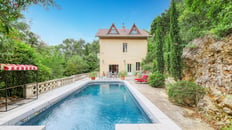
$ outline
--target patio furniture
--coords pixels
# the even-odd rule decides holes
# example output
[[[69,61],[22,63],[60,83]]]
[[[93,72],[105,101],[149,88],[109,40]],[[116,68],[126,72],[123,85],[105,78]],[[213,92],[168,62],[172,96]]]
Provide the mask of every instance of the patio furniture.
[[[135,81],[145,83],[149,82],[148,81],[148,75],[144,75],[140,78],[135,78]]]

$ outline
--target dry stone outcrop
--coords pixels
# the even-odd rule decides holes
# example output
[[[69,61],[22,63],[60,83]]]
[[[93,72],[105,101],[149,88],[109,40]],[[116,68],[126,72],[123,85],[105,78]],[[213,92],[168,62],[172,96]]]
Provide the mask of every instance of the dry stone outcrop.
[[[219,40],[211,36],[207,36],[191,41],[188,46],[184,48],[182,57],[184,62],[184,70],[183,72],[185,80],[191,80],[200,85],[206,88],[207,94],[204,98],[199,104],[200,108],[201,108],[203,113],[211,120],[215,121],[214,123],[220,127],[221,126],[232,122],[232,35]]]

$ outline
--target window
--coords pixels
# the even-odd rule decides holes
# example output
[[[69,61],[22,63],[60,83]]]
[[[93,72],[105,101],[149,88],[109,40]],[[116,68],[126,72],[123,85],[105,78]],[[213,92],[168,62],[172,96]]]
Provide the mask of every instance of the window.
[[[127,43],[123,43],[123,52],[127,52]]]
[[[131,72],[131,67],[132,69],[131,64],[127,64],[127,71],[130,72]]]
[[[139,71],[140,69],[140,62],[136,62],[136,71]]]

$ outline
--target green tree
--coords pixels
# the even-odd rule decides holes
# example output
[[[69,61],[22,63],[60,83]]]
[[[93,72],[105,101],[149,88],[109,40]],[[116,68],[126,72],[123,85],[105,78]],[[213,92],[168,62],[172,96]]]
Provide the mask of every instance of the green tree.
[[[170,35],[166,35],[165,37],[164,44],[165,42],[164,49],[164,56],[165,70],[167,73],[171,74],[171,46],[170,39]]]
[[[209,9],[207,5],[206,0],[185,0],[185,3],[181,6],[184,6],[184,8],[182,12],[181,11],[179,19],[180,29],[180,34],[183,40],[187,43],[193,39],[204,35],[206,34],[206,30],[208,30],[210,29],[211,19],[207,18],[205,14],[207,14],[208,10]]]
[[[144,58],[141,64],[143,70],[154,71],[155,67],[152,66],[154,66],[154,62],[153,62],[155,58],[156,54],[155,52],[154,54],[155,50],[155,45],[153,41],[153,38],[149,38],[148,41],[148,51],[146,56],[145,59]]]
[[[72,56],[68,61],[67,65],[65,69],[64,75],[67,76],[73,75],[75,74],[79,74],[85,72],[86,72],[87,67],[87,63],[83,60],[83,58],[77,55],[73,56]]]
[[[170,22],[170,15],[169,17],[170,13],[170,9],[166,10],[165,9],[165,13],[164,11],[160,16],[156,17],[155,18],[152,22],[150,32],[151,35],[155,34],[155,32],[157,28],[157,24],[160,24],[158,25],[162,26],[161,31],[161,35],[163,35],[163,36],[167,34],[169,32],[170,24],[169,26]]]
[[[231,24],[232,18],[232,1],[228,0],[184,0],[184,3],[177,7],[181,7],[178,9],[180,13],[179,21],[180,25],[180,34],[183,40],[187,43],[193,39],[207,34],[211,34],[216,35],[220,37],[223,37],[228,35],[232,33],[232,22]]]
[[[86,70],[85,68],[86,71],[84,72],[90,72],[96,70],[98,67],[99,69],[99,59],[98,59],[96,54],[92,53],[88,54],[88,55],[83,57],[85,62],[86,62],[87,66]]]
[[[93,41],[90,45],[90,43],[85,44],[84,53],[85,51],[85,56],[83,57],[86,62],[88,66],[87,70],[85,71],[89,72],[93,71],[99,68],[99,60],[97,56],[99,52],[99,41]]]
[[[156,63],[157,67],[156,65],[158,71],[163,74],[164,72],[164,65],[163,50],[163,42],[162,33],[161,18],[159,17],[158,16],[157,21],[155,35],[155,41],[154,39],[156,47],[155,53],[156,52]]]
[[[18,20],[18,19],[23,17],[21,11],[25,9],[29,6],[33,4],[40,4],[44,6],[44,7],[55,6],[54,0],[0,0],[0,34],[2,33],[5,34],[9,34],[10,31],[14,29],[14,22]]]
[[[8,40],[7,43],[1,44],[0,50],[1,52],[0,59],[0,63],[11,64],[30,64],[35,65],[39,67],[39,73],[38,77],[39,81],[43,81],[49,79],[50,75],[50,69],[42,64],[41,65],[41,61],[42,57],[36,52],[35,48],[33,48],[21,41],[17,41],[6,39],[4,40]],[[33,75],[31,72],[27,72],[27,70],[24,74],[20,73],[16,73],[19,75],[15,75],[15,82],[19,83],[29,83],[33,81]],[[13,82],[13,76],[9,75],[8,80]],[[0,76],[2,76],[2,73],[0,73]]]
[[[92,53],[96,55],[99,53],[99,41],[98,40],[94,40],[91,44],[88,45],[90,45],[89,48],[89,53]]]
[[[172,0],[170,8],[166,10],[158,17],[157,17],[152,21],[150,33],[153,37],[149,39],[148,46],[148,52],[146,58],[142,61],[142,66],[149,67],[153,67],[153,71],[157,71],[159,63],[157,60],[159,50],[157,44],[152,44],[157,42],[156,36],[157,37],[156,31],[158,30],[159,26],[161,26],[161,30],[160,33],[163,39],[164,43],[163,50],[164,60],[165,72],[172,75],[176,79],[181,79],[181,64],[182,64],[181,60],[182,50],[184,46],[192,40],[199,37],[203,36],[207,34],[212,34],[217,36],[222,37],[232,34],[232,1],[228,0],[182,0]]]
[[[181,40],[179,34],[178,17],[177,11],[176,8],[175,3],[173,0],[171,1],[170,16],[170,34],[171,50],[171,70],[172,74],[175,79],[181,79],[181,75],[182,71],[181,66],[181,56],[182,52],[181,45]]]
[[[77,41],[78,40],[72,39],[65,39],[61,45],[60,46],[60,51],[65,55],[65,59],[68,60],[70,56],[71,57],[75,55],[83,56],[84,52],[84,49],[85,41],[81,39]]]
[[[63,77],[64,71],[65,60],[64,57],[56,46],[48,46],[46,47],[42,47],[45,49],[42,51],[40,51],[41,57],[44,57],[41,59],[41,63],[49,68],[50,68],[51,74],[50,79],[58,78]]]
[[[146,56],[144,60],[143,58],[143,64],[148,64],[152,62],[154,60],[155,56],[154,49],[155,51],[155,46],[152,38],[149,38],[148,41],[148,51]]]
[[[29,27],[24,23],[17,21],[24,16],[20,13],[30,5],[35,4],[41,4],[46,7],[50,6],[51,5],[55,5],[53,0],[0,0],[0,53],[0,63],[9,64],[30,64],[37,65],[39,68],[38,72],[39,74],[38,78],[40,82],[49,79],[50,74],[49,69],[49,68],[41,64],[41,58],[38,54],[35,49],[29,46],[24,42],[26,42],[25,37],[29,36],[29,34],[22,35],[25,34],[20,30],[28,30]],[[9,75],[5,75],[3,76],[3,73],[0,73],[0,77],[5,77],[9,82],[9,85],[14,85],[33,82],[34,78],[33,77],[33,73],[30,71],[20,72],[20,71],[16,73],[9,73]],[[36,41],[35,37],[33,40]]]
[[[153,72],[154,71],[158,71],[158,65],[165,66],[160,70],[163,71],[166,66],[167,66],[166,63],[167,60],[165,59],[167,54],[168,54],[166,47],[166,39],[164,39],[168,34],[169,36],[170,24],[170,8],[166,10],[162,13],[162,14],[154,19],[151,25],[151,28],[150,33],[153,37],[148,40],[153,42],[152,43],[155,43],[155,44],[151,44],[149,41],[148,43],[148,52],[146,57],[143,61],[143,66],[151,66],[152,63]],[[158,45],[156,43],[156,42],[161,41],[159,40],[156,39],[159,37],[161,38],[162,44],[162,50],[159,49],[161,46],[158,47]],[[163,57],[158,56],[156,56],[161,54],[160,51],[164,52],[162,53]],[[161,60],[161,62],[157,61],[157,59]],[[159,32],[157,35],[157,29]],[[161,29],[158,30],[158,28],[159,28]],[[160,72],[162,73],[164,72]]]

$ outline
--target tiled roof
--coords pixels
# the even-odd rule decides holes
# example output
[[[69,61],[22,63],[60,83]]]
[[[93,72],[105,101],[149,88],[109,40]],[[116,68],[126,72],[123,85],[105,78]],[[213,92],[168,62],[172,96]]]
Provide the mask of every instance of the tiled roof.
[[[138,29],[138,33],[131,33],[131,31],[134,26],[136,27],[134,24],[131,29],[127,29],[123,28],[122,29],[118,29],[116,30],[120,33],[119,34],[115,33],[110,33],[110,31],[113,25],[114,26],[115,26],[113,23],[110,29],[99,29],[97,33],[96,34],[97,37],[147,37],[151,36],[144,30],[140,29]]]

